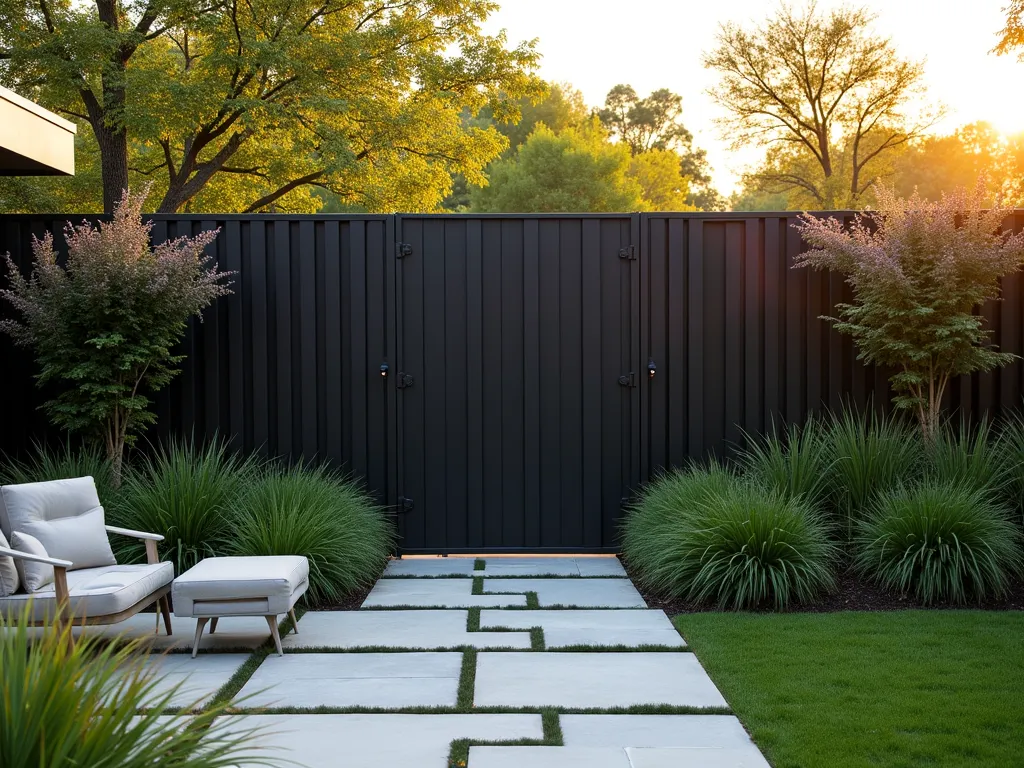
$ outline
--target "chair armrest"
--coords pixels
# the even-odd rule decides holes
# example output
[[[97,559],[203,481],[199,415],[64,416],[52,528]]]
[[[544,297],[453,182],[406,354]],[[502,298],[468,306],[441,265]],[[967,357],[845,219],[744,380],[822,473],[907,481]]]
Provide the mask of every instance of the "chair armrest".
[[[42,563],[61,568],[67,569],[73,566],[72,562],[66,560],[41,556],[4,547],[0,547],[0,556],[9,556],[13,558]]]
[[[159,541],[163,541],[165,537],[159,534],[139,531],[107,525],[105,527],[107,532],[126,536],[142,540]]]

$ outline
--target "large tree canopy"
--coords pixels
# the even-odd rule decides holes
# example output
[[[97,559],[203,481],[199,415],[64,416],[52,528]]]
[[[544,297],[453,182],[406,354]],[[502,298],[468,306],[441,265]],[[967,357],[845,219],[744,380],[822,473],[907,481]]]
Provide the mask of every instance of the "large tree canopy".
[[[922,65],[899,57],[890,40],[872,33],[873,15],[863,8],[840,7],[823,15],[813,2],[800,11],[784,5],[769,19],[749,30],[731,22],[721,25],[714,49],[704,55],[704,64],[720,73],[720,81],[709,93],[728,112],[721,125],[736,148],[753,143],[775,148],[775,157],[755,172],[761,191],[782,192],[799,188],[813,201],[812,207],[851,207],[878,180],[890,154],[920,134],[935,121],[933,111],[918,105],[915,118],[908,116],[910,106],[922,89]]]
[[[653,151],[670,152],[677,155],[678,173],[684,178],[680,181],[688,190],[681,208],[658,208],[658,210],[692,210],[695,206],[709,211],[721,207],[721,198],[713,187],[705,150],[693,147],[693,135],[682,122],[682,97],[665,88],[655,90],[646,97],[640,98],[633,87],[627,84],[618,84],[607,93],[604,106],[595,112],[610,134],[627,145],[634,157]],[[664,167],[666,161],[663,154],[658,160],[648,161],[648,165],[655,164]]]
[[[482,170],[508,143],[496,130],[463,125],[462,112],[489,107],[497,120],[515,119],[520,97],[539,94],[543,86],[532,73],[538,59],[532,42],[509,49],[503,35],[485,36],[479,26],[496,6],[489,0],[95,0],[0,0],[0,82],[49,108],[82,122],[80,164],[85,182],[38,181],[22,200],[45,205],[50,189],[68,207],[69,187],[89,194],[82,203],[95,206],[101,194],[94,184],[102,176],[102,205],[108,212],[133,176],[155,180],[152,201],[160,211],[316,210],[320,201],[311,194],[317,186],[334,193],[343,203],[374,210],[434,210],[449,190],[453,172],[482,182]]]
[[[628,148],[624,144],[608,142],[606,133],[596,118],[580,128],[568,128],[557,134],[542,124],[538,126],[514,156],[494,162],[488,170],[489,185],[471,190],[472,210],[486,212],[600,212],[641,210],[644,206],[640,185],[628,175],[631,160]]]
[[[978,122],[961,127],[950,135],[930,136],[917,143],[901,156],[896,165],[895,187],[898,194],[909,197],[916,189],[924,198],[939,199],[943,193],[950,193],[957,188],[973,186],[980,177],[985,185],[985,203],[989,206],[998,200],[1004,205],[1012,206],[1024,203],[1024,133],[1008,136],[1003,135],[986,122]]]

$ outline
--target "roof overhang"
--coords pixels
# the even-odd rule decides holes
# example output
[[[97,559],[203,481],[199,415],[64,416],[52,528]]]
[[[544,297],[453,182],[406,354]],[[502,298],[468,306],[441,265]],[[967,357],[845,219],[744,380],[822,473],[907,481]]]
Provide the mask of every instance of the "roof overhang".
[[[0,176],[57,175],[74,175],[74,140],[76,132],[75,124],[56,115],[7,89],[0,87]]]

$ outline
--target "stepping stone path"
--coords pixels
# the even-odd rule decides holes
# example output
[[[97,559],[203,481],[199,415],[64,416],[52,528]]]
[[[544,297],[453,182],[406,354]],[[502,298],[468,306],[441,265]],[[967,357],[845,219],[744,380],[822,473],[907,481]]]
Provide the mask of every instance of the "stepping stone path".
[[[468,768],[767,768],[767,763],[693,653],[662,611],[649,609],[615,557],[449,558],[407,558],[391,562],[358,611],[307,612],[283,639],[284,657],[258,650],[259,663],[246,681],[233,680],[220,696],[234,695],[236,713],[219,720],[227,729],[253,730],[250,744],[260,756],[310,768],[368,768],[384,765],[448,768],[468,758]],[[223,651],[266,642],[266,628],[231,625],[226,618],[194,661],[182,652],[189,644],[160,643],[173,653],[148,660],[166,674],[160,688],[183,682],[175,707],[211,700],[251,656]]]

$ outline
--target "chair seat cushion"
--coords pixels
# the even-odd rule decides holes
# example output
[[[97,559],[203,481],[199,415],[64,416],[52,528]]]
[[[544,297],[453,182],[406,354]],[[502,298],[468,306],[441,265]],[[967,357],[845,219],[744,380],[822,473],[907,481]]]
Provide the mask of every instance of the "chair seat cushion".
[[[76,618],[98,618],[119,613],[133,606],[173,580],[173,566],[169,561],[150,565],[115,565],[69,571],[67,576],[71,614]],[[21,612],[31,598],[32,602],[30,618],[34,621],[48,620],[53,617],[56,601],[53,585],[46,589],[32,593],[18,593],[0,599],[0,614],[10,618]]]
[[[222,615],[253,615],[255,602],[262,600],[266,607],[262,615],[287,612],[307,588],[309,571],[307,558],[300,556],[263,556],[259,557],[213,557],[204,559],[174,581],[172,592],[175,615],[184,616],[215,615],[195,604],[200,603],[217,603]],[[227,610],[237,600],[236,610]]]

